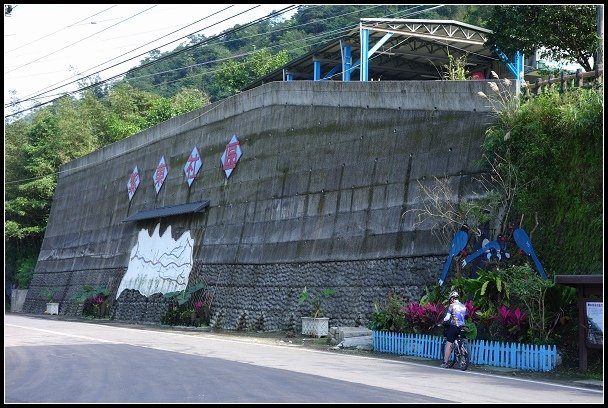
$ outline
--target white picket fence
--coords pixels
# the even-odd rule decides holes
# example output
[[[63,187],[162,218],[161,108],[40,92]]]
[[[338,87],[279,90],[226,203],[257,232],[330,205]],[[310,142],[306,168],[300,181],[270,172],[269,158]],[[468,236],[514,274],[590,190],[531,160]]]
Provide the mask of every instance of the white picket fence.
[[[541,371],[545,372],[553,370],[557,364],[557,351],[555,345],[537,345],[479,340],[468,340],[470,352],[470,363],[478,365],[486,365],[532,371]],[[388,353],[421,357],[441,360],[441,346],[443,338],[439,336],[383,331],[372,331],[373,347],[374,351]]]

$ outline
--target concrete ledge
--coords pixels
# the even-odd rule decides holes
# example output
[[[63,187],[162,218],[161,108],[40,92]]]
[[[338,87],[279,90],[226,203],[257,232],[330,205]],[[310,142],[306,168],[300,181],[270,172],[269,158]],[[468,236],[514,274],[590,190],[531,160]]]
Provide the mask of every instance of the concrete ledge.
[[[331,327],[329,330],[329,334],[331,337],[331,339],[336,341],[335,345],[336,344],[348,338],[366,336],[372,336],[372,331],[365,327]]]
[[[334,349],[348,348],[352,348],[366,350],[373,350],[372,331],[365,327],[331,327],[329,330],[330,343],[335,345]]]

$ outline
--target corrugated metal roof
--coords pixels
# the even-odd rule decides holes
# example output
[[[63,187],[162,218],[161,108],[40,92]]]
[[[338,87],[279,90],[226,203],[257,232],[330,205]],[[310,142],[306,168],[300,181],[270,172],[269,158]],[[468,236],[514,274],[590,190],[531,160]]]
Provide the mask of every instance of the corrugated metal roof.
[[[467,68],[470,72],[494,69],[494,65],[499,63],[498,57],[490,47],[486,45],[487,37],[493,31],[453,20],[396,19],[361,18],[358,26],[342,37],[330,41],[246,86],[243,90],[247,90],[269,82],[285,80],[284,73],[288,72],[293,75],[293,80],[313,80],[313,61],[318,60],[321,65],[321,77],[326,80],[342,80],[342,68],[329,78],[323,77],[334,68],[342,64],[342,44],[349,44],[352,48],[352,61],[359,60],[361,52],[361,29],[367,29],[369,33],[369,47],[382,43],[369,58],[369,78],[377,80],[438,80],[442,78],[442,66],[449,63],[449,55],[458,58],[466,56]],[[351,81],[359,81],[359,71],[355,72],[351,72]],[[390,38],[383,42],[388,33],[392,34]]]
[[[160,218],[191,213],[201,212],[210,205],[210,200],[204,200],[196,202],[177,205],[164,207],[139,211],[123,220],[122,223],[149,219]]]

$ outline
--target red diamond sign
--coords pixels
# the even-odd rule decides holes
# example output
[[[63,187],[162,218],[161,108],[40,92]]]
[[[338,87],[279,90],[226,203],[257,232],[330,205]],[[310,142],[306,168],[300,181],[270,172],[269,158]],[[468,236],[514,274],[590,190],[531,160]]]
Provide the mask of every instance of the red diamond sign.
[[[233,135],[230,141],[226,146],[226,148],[221,157],[221,162],[227,178],[228,178],[231,174],[242,154],[242,151],[240,147],[240,144],[236,136],[237,135]]]
[[[136,165],[133,171],[128,180],[127,185],[129,201],[131,201],[131,200],[137,189],[140,183],[140,177],[139,172],[137,167]]]
[[[184,167],[184,171],[187,183],[190,186],[202,166],[203,162],[196,147],[194,147]]]
[[[165,163],[164,156],[162,156],[153,176],[153,180],[157,195],[162,186],[168,174],[168,168]]]

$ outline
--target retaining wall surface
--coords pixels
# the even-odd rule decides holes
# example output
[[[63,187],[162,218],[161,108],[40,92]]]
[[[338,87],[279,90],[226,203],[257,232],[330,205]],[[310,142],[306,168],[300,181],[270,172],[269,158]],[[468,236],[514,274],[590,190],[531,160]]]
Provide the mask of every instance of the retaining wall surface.
[[[424,292],[424,287],[436,283],[450,244],[439,240],[431,231],[432,222],[416,223],[415,213],[407,210],[419,207],[422,199],[421,186],[433,187],[435,177],[449,180],[456,201],[483,192],[476,179],[485,171],[478,165],[485,129],[496,120],[477,92],[491,93],[487,81],[361,82],[294,81],[270,83],[172,119],[62,166],[42,247],[23,311],[42,314],[46,305],[39,291],[48,286],[60,288],[60,314],[79,314],[78,309],[68,299],[84,285],[105,286],[116,291],[129,262],[129,255],[142,228],[152,232],[159,222],[161,235],[170,226],[174,239],[189,231],[194,240],[194,268],[190,277],[210,283],[214,292],[212,315],[227,328],[235,327],[239,315],[261,316],[267,330],[282,329],[288,320],[309,313],[305,306],[297,304],[297,294],[304,288],[334,287],[338,293],[325,306],[331,325],[352,325],[355,319],[370,319],[374,301],[382,300],[391,289],[417,300]],[[211,205],[202,213],[123,223],[123,219],[139,211],[193,202],[208,199]],[[223,173],[220,157],[233,134],[238,137],[243,154],[229,178]],[[203,166],[189,188],[182,168],[195,145],[203,158]],[[170,170],[158,195],[153,185],[152,176],[162,155]],[[126,181],[137,164],[142,182],[129,203]],[[159,321],[164,309],[154,302],[156,312],[137,313],[137,319]],[[116,318],[130,320],[120,296],[113,310],[122,310]]]

